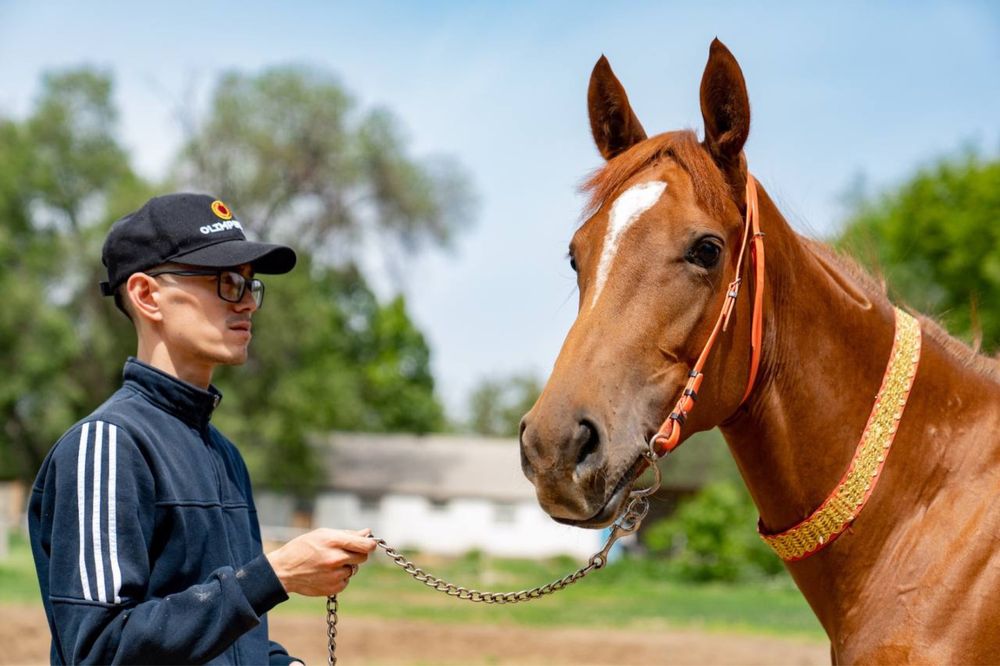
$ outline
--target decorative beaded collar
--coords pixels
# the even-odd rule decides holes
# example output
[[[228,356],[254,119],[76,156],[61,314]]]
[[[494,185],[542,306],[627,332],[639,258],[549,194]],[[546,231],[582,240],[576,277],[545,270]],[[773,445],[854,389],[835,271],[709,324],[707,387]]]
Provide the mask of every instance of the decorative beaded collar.
[[[784,561],[797,561],[816,553],[840,536],[860,513],[874,490],[891,446],[919,365],[921,345],[921,332],[919,323],[910,315],[895,307],[896,327],[894,342],[882,383],[866,426],[848,470],[834,490],[815,512],[795,526],[776,534],[767,534],[759,523],[758,530],[762,538]]]

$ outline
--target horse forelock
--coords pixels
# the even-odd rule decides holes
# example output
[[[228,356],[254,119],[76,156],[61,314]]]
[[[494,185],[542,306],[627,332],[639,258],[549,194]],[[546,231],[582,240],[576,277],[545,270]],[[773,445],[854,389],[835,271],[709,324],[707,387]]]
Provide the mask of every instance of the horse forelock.
[[[610,160],[602,167],[594,171],[581,186],[581,191],[589,194],[585,210],[585,217],[591,216],[607,202],[611,201],[619,194],[630,179],[660,159],[665,158],[671,159],[687,172],[691,179],[698,202],[713,214],[722,215],[730,193],[721,172],[690,129],[658,134],[643,141]]]

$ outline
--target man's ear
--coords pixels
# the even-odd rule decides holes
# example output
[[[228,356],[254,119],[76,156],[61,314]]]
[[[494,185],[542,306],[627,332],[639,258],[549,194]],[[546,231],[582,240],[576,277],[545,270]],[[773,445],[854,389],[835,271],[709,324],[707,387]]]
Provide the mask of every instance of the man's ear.
[[[126,282],[125,299],[136,324],[141,320],[146,321],[162,321],[163,314],[160,308],[160,293],[159,284],[151,277],[143,273],[133,273]]]

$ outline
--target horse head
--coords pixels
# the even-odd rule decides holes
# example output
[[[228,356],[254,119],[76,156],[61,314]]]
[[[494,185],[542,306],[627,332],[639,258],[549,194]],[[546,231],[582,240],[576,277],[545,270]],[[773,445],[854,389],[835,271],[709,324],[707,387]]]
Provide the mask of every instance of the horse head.
[[[642,454],[681,393],[726,300],[727,287],[738,275],[746,205],[747,169],[743,151],[750,129],[749,103],[743,75],[733,55],[719,40],[713,41],[699,91],[705,137],[700,143],[692,131],[674,131],[648,138],[607,60],[602,56],[593,69],[588,90],[589,118],[594,139],[606,163],[584,186],[591,196],[586,218],[571,240],[568,257],[577,277],[579,296],[578,313],[540,398],[521,422],[522,469],[535,486],[540,505],[559,522],[590,527],[604,526],[613,520],[646,462]],[[738,411],[748,379],[751,307],[747,298],[736,302],[731,324],[704,369],[707,380],[684,427],[684,435],[714,427]]]

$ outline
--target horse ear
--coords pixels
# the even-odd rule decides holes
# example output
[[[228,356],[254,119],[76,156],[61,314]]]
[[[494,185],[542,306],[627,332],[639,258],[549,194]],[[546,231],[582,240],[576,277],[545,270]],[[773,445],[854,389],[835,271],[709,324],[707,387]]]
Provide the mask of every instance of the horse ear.
[[[624,88],[614,74],[606,57],[602,55],[593,68],[588,89],[588,103],[591,128],[594,139],[600,152],[605,159],[609,160],[646,138],[646,133],[631,108]]]
[[[700,102],[705,128],[704,144],[723,172],[728,174],[740,169],[740,154],[748,137],[750,128],[750,106],[745,81],[740,67],[735,58],[726,46],[717,37],[711,44],[709,57],[700,86]]]

